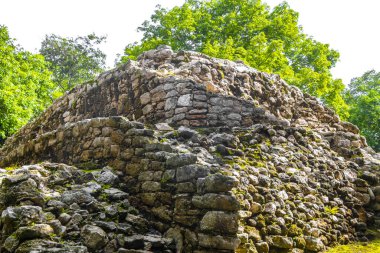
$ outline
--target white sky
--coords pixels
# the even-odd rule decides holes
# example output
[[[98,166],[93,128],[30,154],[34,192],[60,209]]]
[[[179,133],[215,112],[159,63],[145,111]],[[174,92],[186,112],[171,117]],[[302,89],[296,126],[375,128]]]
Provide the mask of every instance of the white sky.
[[[12,37],[17,39],[18,43],[29,51],[37,52],[41,42],[46,34],[54,33],[58,35],[74,37],[80,35],[84,35],[94,32],[99,35],[108,35],[107,44],[102,48],[108,56],[107,62],[112,67],[117,53],[122,53],[124,48],[127,44],[140,39],[142,35],[137,33],[136,29],[143,21],[149,18],[158,3],[167,8],[182,4],[185,0],[141,0],[137,1],[119,0],[110,0],[106,1],[96,0],[2,0],[0,7],[0,24],[8,26]],[[378,27],[380,23],[380,0],[288,0],[289,5],[300,13],[300,23],[307,34],[312,36],[317,40],[328,44],[341,53],[340,61],[332,72],[336,78],[342,78],[346,84],[351,78],[362,75],[366,71],[372,69],[380,71],[380,33]],[[273,6],[283,1],[281,0],[262,0]]]

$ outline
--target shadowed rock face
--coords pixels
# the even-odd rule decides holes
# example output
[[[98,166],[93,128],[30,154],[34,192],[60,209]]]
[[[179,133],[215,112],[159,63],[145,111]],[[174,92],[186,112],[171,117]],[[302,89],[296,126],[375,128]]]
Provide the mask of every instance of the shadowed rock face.
[[[137,62],[132,61],[117,69],[102,74],[97,80],[77,87],[57,101],[38,118],[27,125],[7,141],[0,151],[0,164],[4,169],[0,175],[1,252],[235,252],[319,252],[335,244],[368,239],[367,225],[380,226],[379,156],[372,151],[354,125],[340,121],[337,115],[310,96],[287,84],[277,76],[259,72],[242,64],[208,57],[194,52],[173,52],[169,47],[164,46],[141,55]]]

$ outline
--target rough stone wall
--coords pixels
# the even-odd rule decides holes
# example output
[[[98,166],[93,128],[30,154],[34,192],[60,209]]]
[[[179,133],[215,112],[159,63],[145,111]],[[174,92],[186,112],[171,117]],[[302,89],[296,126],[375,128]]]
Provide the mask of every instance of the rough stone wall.
[[[129,202],[139,210],[155,229],[175,240],[178,252],[314,252],[319,252],[333,245],[359,239],[367,240],[367,224],[380,224],[379,157],[368,147],[355,126],[340,121],[336,115],[313,98],[288,85],[276,76],[258,72],[239,63],[215,59],[192,52],[173,52],[166,47],[144,53],[138,60],[102,75],[94,82],[79,86],[53,104],[45,113],[22,129],[0,149],[0,166],[20,165],[45,161],[65,163],[86,170],[108,165],[117,172],[125,186]],[[175,129],[166,124],[155,124],[164,122],[171,124]],[[196,127],[197,131],[185,127]]]
[[[80,168],[88,170],[107,165],[122,173],[124,183],[128,185],[127,190],[130,195],[129,201],[141,211],[154,217],[155,225],[160,232],[170,234],[188,234],[181,241],[186,240],[187,251],[191,252],[200,249],[227,250],[231,251],[238,247],[240,242],[236,235],[238,224],[237,212],[239,208],[239,203],[230,190],[238,184],[237,178],[216,174],[218,165],[214,163],[214,168],[197,160],[197,155],[190,153],[180,153],[168,144],[161,143],[154,134],[153,130],[144,128],[143,123],[131,122],[122,117],[110,117],[108,118],[96,118],[69,124],[42,135],[32,141],[19,146],[18,150],[3,150],[9,155],[0,163],[5,164],[30,164],[45,161],[74,164]],[[178,242],[178,250],[182,251],[184,246],[183,242]],[[222,227],[221,222],[226,223]],[[196,242],[197,237],[200,241]]]
[[[140,211],[153,227],[170,238],[174,238],[179,252],[243,252],[250,251],[266,252],[270,250],[318,252],[336,243],[345,243],[365,236],[366,224],[380,223],[379,204],[378,178],[367,171],[363,174],[365,179],[359,178],[360,166],[343,158],[330,148],[330,142],[315,132],[299,127],[265,124],[256,124],[251,127],[232,130],[225,128],[202,128],[200,133],[184,127],[174,130],[159,131],[146,128],[142,123],[132,122],[122,117],[108,117],[91,119],[65,125],[54,131],[44,134],[14,151],[4,151],[9,155],[2,162],[9,164],[26,164],[46,161],[73,164],[86,171],[107,165],[118,171],[129,195],[128,201]],[[376,161],[364,152],[362,158],[372,162],[371,167],[376,168]]]
[[[108,253],[119,252],[139,252],[143,250],[151,252],[175,252],[175,244],[172,239],[166,238],[158,231],[153,228],[151,224],[138,209],[134,208],[128,200],[127,188],[120,178],[121,171],[115,171],[109,167],[82,170],[72,166],[61,164],[44,162],[39,164],[1,169],[0,180],[0,211],[2,215],[1,221],[0,246],[1,252],[70,253],[104,252]]]
[[[57,101],[34,121],[24,127],[16,134],[7,140],[7,144],[16,146],[20,143],[25,143],[44,133],[52,131],[67,123],[72,123],[96,117],[124,116],[131,120],[136,120],[148,123],[167,122],[174,125],[197,126],[247,126],[260,122],[269,122],[277,124],[307,127],[327,134],[331,136],[340,131],[344,134],[349,133],[351,138],[345,138],[344,145],[349,153],[350,146],[361,147],[366,147],[365,139],[359,136],[357,127],[349,123],[341,122],[336,114],[331,110],[324,106],[313,97],[303,93],[297,88],[288,85],[276,75],[271,75],[257,71],[242,64],[224,60],[210,58],[204,55],[192,52],[182,52],[174,53],[170,48],[163,47],[159,49],[146,52],[140,56],[137,62],[131,61],[124,65],[101,75],[94,81],[78,86]]]

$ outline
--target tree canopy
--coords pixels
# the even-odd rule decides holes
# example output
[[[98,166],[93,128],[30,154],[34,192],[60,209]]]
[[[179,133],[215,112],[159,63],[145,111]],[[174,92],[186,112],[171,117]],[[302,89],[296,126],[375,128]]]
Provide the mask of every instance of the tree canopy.
[[[0,143],[8,136],[12,134],[23,125],[31,118],[39,114],[51,101],[50,93],[54,87],[54,85],[50,78],[51,74],[43,57],[43,56],[30,53],[15,45],[15,41],[9,36],[8,29],[4,26],[0,26]]]
[[[56,93],[61,93],[72,88],[76,85],[94,78],[98,74],[104,71],[106,55],[97,47],[106,40],[106,36],[99,36],[92,34],[85,36],[80,36],[76,38],[66,38],[53,34],[47,35],[41,45],[40,53],[44,56],[46,61],[49,62],[49,68],[53,74],[53,80],[57,85]]]
[[[352,79],[346,91],[346,100],[350,107],[350,115],[349,120],[360,128],[362,133],[367,139],[369,145],[379,152],[380,150],[380,72],[372,70],[365,73],[360,77]]]
[[[137,42],[127,45],[122,60],[135,59],[144,51],[154,48],[161,44],[168,44],[175,50],[192,50],[201,52],[211,56],[233,60],[242,60],[247,64],[259,70],[278,74],[290,84],[298,86],[304,91],[319,97],[322,101],[336,110],[342,118],[346,118],[348,108],[341,96],[345,86],[340,79],[333,79],[331,69],[339,59],[339,53],[331,49],[329,45],[317,41],[303,32],[302,28],[298,23],[298,13],[290,8],[285,2],[277,6],[272,10],[259,0],[212,0],[208,1],[196,0],[188,0],[181,6],[168,10],[158,6],[150,20],[145,21],[138,30],[144,33],[141,42]]]

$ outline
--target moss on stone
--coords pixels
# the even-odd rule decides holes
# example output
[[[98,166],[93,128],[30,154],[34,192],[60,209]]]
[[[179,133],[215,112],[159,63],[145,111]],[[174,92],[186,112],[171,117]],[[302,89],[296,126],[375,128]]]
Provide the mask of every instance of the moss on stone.
[[[325,213],[332,215],[334,215],[338,213],[339,209],[337,206],[332,207],[326,206],[324,207]]]
[[[100,167],[99,164],[92,162],[94,161],[88,161],[90,162],[85,162],[77,164],[76,163],[76,167],[84,171],[92,171],[98,169]]]
[[[355,243],[344,245],[340,245],[333,248],[325,252],[328,253],[376,253],[380,252],[380,239],[366,243]]]

